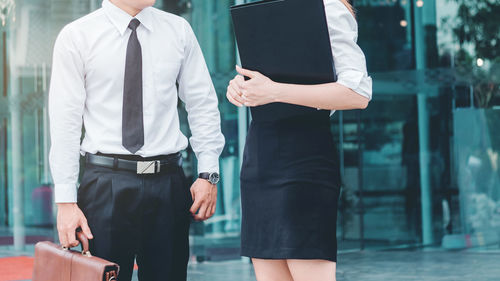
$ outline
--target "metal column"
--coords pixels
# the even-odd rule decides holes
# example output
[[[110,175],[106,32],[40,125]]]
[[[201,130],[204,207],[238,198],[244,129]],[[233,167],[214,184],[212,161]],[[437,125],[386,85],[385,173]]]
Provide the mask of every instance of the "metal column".
[[[13,209],[12,207],[13,223],[14,250],[20,251],[24,249],[25,243],[24,212],[24,189],[22,177],[23,170],[22,169],[22,120],[19,95],[19,90],[17,86],[18,78],[16,67],[12,65],[11,72],[10,86],[11,92],[11,101],[10,105],[11,117],[11,131],[12,179]],[[11,48],[11,54],[14,49]]]
[[[429,167],[430,163],[429,132],[429,124],[427,102],[427,93],[418,92],[417,96],[418,112],[419,155],[420,169],[421,197],[422,231],[422,243],[425,245],[433,243],[432,214],[432,193],[430,179],[430,171]],[[415,57],[417,71],[424,71],[426,67],[425,45],[424,14],[424,7],[417,5],[418,0],[413,0],[414,23]],[[427,0],[419,3],[430,7],[435,6],[435,1]]]
[[[245,146],[248,127],[249,120],[248,119],[248,108],[244,107],[239,107],[238,110],[238,148],[240,168],[241,169],[244,148]],[[236,46],[236,60],[239,65],[241,65],[239,53]],[[250,1],[242,0],[235,0],[235,5],[242,4]],[[246,257],[241,257],[242,261],[247,263],[251,263],[250,258]],[[240,205],[240,215],[241,213],[241,203]]]

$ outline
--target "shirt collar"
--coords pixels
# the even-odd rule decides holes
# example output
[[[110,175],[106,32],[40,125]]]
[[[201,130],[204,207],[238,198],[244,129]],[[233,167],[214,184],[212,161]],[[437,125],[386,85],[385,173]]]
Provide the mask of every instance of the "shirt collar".
[[[130,22],[134,17],[133,17],[112,3],[108,0],[103,0],[102,6],[106,14],[115,27],[117,28],[121,35],[123,35],[127,29]],[[150,31],[153,31],[152,19],[152,15],[151,11],[152,7],[147,7],[137,14],[135,18],[139,20],[144,27]]]

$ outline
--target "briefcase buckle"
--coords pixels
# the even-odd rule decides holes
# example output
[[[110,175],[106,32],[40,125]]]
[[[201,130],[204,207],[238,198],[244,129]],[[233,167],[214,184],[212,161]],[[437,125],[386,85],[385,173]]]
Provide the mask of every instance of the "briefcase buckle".
[[[138,161],[137,164],[137,174],[154,174],[160,172],[160,161],[156,160],[158,161]]]

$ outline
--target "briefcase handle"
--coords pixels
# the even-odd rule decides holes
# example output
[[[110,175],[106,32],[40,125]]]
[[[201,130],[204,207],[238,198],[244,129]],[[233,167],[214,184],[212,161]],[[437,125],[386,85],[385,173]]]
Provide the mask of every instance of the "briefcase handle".
[[[92,256],[89,249],[89,243],[88,239],[85,235],[81,230],[77,230],[76,233],[76,237],[79,242],[80,242],[82,249],[82,255],[90,257],[91,256]],[[63,247],[64,250],[68,250],[68,248],[67,247]]]

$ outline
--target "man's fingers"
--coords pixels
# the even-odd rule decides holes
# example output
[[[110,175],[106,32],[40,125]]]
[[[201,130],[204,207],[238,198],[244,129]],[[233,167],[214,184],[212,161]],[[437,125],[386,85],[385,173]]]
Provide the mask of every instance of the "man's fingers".
[[[70,231],[66,232],[66,236],[68,240],[68,243],[69,247],[75,247],[79,245],[79,243],[77,239],[76,238],[76,230],[72,230],[74,231]]]
[[[59,240],[60,244],[64,247],[69,247],[69,244],[67,238],[66,233],[61,231],[58,231]]]
[[[200,208],[200,209],[199,213],[198,213],[201,219],[201,220],[205,220],[207,219],[206,214],[207,208],[209,207],[208,203],[203,204]]]
[[[236,68],[237,72],[242,75],[251,78],[253,78],[257,76],[258,72],[249,70],[242,68],[237,65]]]
[[[93,236],[86,220],[83,220],[81,224],[81,228],[83,233],[84,233],[88,240],[89,239],[93,239]]]
[[[213,216],[215,214],[216,210],[216,204],[213,204],[211,212],[211,216]]]
[[[213,190],[212,197],[212,205],[210,210],[210,214],[209,217],[212,217],[214,214],[216,210],[217,200],[217,196],[218,190],[216,185]]]
[[[205,220],[206,218],[206,212],[207,206],[208,205],[204,204],[200,207],[200,209],[197,215],[195,215],[195,219],[200,220]]]
[[[205,217],[207,219],[211,217],[212,215],[212,211],[214,203],[213,201],[207,208],[206,210]]]
[[[196,214],[198,210],[199,210],[202,203],[201,200],[195,200],[193,204],[190,209],[190,211],[192,214]]]
[[[194,204],[195,201],[195,194],[192,188],[190,189],[191,197]]]

